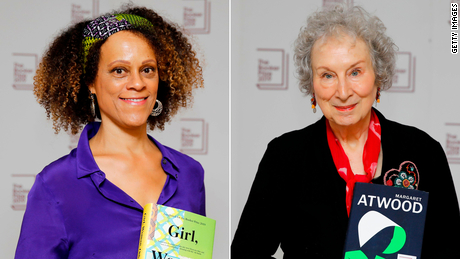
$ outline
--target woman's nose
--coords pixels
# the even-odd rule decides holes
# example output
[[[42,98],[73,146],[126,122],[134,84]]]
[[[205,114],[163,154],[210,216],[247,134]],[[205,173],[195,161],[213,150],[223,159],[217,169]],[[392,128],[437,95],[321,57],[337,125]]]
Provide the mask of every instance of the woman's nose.
[[[140,72],[135,72],[131,74],[131,77],[128,86],[129,89],[134,89],[138,91],[141,90],[146,87],[146,85],[144,81],[144,79],[141,75]]]
[[[352,91],[351,87],[351,83],[347,80],[346,81],[346,77],[340,77],[338,78],[337,93],[337,97],[342,100],[346,100],[350,96]]]

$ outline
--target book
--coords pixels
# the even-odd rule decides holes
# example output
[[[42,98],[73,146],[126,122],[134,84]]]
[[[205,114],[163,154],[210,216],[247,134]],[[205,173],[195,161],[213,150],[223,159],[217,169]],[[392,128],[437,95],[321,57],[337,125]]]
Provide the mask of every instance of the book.
[[[149,203],[144,208],[138,253],[137,259],[195,259],[199,258],[206,259],[211,259],[212,255],[216,221],[212,219],[190,212],[167,206]]]
[[[375,184],[359,183],[355,184],[353,198],[344,250],[344,259],[416,259],[421,257],[422,244],[428,201],[428,193],[422,191]]]

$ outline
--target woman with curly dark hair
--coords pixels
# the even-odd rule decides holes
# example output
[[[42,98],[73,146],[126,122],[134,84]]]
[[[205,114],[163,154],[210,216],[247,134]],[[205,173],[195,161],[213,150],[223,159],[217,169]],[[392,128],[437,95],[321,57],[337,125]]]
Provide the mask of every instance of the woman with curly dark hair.
[[[35,77],[34,92],[38,101],[46,110],[47,116],[52,119],[55,131],[68,130],[75,134],[84,126],[78,145],[71,153],[48,165],[36,178],[34,185],[30,191],[15,258],[135,258],[137,253],[143,208],[146,203],[157,203],[205,215],[204,170],[198,162],[189,157],[161,144],[147,134],[147,128],[164,130],[164,125],[182,107],[190,106],[193,88],[204,86],[201,68],[190,43],[175,24],[166,21],[155,12],[146,8],[127,7],[119,11],[73,25],[58,36],[46,52]]]

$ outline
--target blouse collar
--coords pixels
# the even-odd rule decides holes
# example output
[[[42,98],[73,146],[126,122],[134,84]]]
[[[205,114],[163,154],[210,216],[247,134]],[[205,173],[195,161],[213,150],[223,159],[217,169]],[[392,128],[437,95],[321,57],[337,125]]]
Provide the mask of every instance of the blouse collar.
[[[100,126],[100,122],[92,122],[87,124],[81,133],[76,151],[77,171],[77,178],[81,178],[90,174],[101,171],[98,166],[92,154],[89,144],[89,140],[96,135],[98,131]],[[156,145],[162,154],[162,160],[163,164],[167,164],[166,160],[170,162],[172,166],[174,171],[180,172],[178,163],[173,156],[168,148],[164,146],[159,142],[149,135],[148,134],[149,139]],[[176,175],[172,174],[173,178]]]

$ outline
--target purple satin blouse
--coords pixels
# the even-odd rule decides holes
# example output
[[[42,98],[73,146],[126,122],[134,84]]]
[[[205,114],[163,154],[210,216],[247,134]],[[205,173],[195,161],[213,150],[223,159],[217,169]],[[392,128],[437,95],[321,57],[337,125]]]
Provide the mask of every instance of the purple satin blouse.
[[[143,208],[132,198],[105,178],[105,174],[98,167],[92,155],[88,142],[98,131],[100,123],[90,123],[84,128],[79,140],[78,147],[65,156],[45,167],[42,172],[37,175],[35,182],[28,195],[27,206],[24,216],[15,258],[19,259],[24,258],[99,258],[122,259],[136,258],[143,212]],[[202,166],[196,161],[188,156],[163,145],[149,136],[162,153],[162,167],[168,176],[157,203],[205,215],[205,201],[204,172]]]

